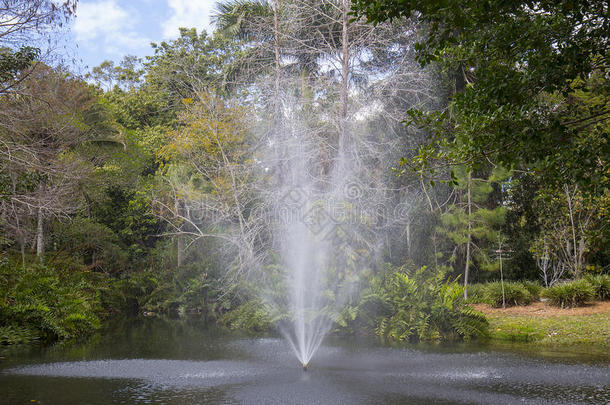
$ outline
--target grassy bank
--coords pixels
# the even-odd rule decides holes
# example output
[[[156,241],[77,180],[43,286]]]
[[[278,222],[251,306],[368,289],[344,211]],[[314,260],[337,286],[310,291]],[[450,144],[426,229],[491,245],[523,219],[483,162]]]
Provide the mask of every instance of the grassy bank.
[[[539,302],[528,306],[499,309],[483,304],[476,305],[477,309],[484,313],[489,322],[489,329],[492,340],[505,341],[532,342],[544,345],[566,345],[589,344],[610,347],[610,302],[598,302],[582,308],[567,309],[559,309],[548,306],[544,303]]]

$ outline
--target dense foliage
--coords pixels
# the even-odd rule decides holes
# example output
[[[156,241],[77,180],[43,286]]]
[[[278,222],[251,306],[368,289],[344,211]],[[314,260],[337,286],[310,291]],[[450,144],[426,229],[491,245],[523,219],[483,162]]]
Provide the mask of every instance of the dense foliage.
[[[569,307],[581,306],[594,298],[594,287],[585,280],[575,280],[577,281],[568,282],[555,285],[545,290],[544,297],[548,298],[553,304],[562,308]]]
[[[530,281],[520,282],[496,282],[475,284],[471,286],[468,302],[473,303],[485,303],[497,308],[518,305],[526,305],[532,302],[547,299],[553,305],[563,308],[581,306],[588,304],[595,300],[605,301],[609,299],[610,275],[588,275],[580,279],[558,283],[550,287],[546,288],[535,282]]]
[[[0,34],[0,344],[77,338],[98,327],[105,316],[120,312],[194,316],[235,329],[268,330],[289,316],[267,308],[264,300],[285,287],[278,245],[273,243],[269,191],[284,171],[263,166],[265,145],[273,144],[272,134],[306,131],[319,151],[306,162],[329,185],[332,154],[347,139],[369,154],[351,153],[356,196],[334,216],[361,219],[349,229],[339,229],[328,244],[334,253],[325,270],[338,288],[325,290],[326,312],[338,333],[374,333],[390,341],[470,338],[487,334],[487,321],[467,303],[485,302],[496,307],[526,304],[542,295],[563,308],[609,297],[610,223],[608,68],[608,5],[600,1],[442,1],[364,0],[334,2],[226,1],[218,5],[216,33],[181,28],[180,37],[153,45],[154,53],[142,60],[129,55],[118,64],[107,60],[82,79],[62,67],[43,64],[40,50],[31,46],[39,28],[17,25],[18,41]],[[58,3],[41,0],[0,10],[0,21],[12,15],[35,19],[47,33],[73,14],[75,1]],[[377,208],[380,218],[356,210],[357,197]],[[290,160],[278,151],[277,161]]]
[[[607,55],[609,27],[607,2],[597,0],[536,2],[516,0],[499,2],[482,1],[440,1],[356,0],[354,9],[376,23],[395,18],[417,16],[428,23],[428,31],[418,45],[418,57],[422,64],[439,62],[456,76],[456,90],[448,109],[427,115],[414,110],[412,117],[436,133],[436,141],[419,152],[427,161],[434,156],[469,161],[475,165],[483,156],[503,165],[526,164],[559,182],[574,181],[591,191],[602,193],[607,182],[608,154],[608,114]],[[581,160],[576,165],[568,164],[578,156]]]
[[[430,341],[460,337],[466,339],[485,335],[487,331],[487,322],[483,316],[462,301],[463,288],[454,280],[446,280],[444,272],[435,272],[425,266],[410,275],[403,270],[389,272],[384,277],[371,280],[370,291],[363,296],[361,306],[374,305],[381,309],[375,330],[378,335],[391,340],[413,340]]]
[[[26,343],[38,340],[47,342],[62,339],[71,339],[86,335],[100,326],[101,308],[99,298],[100,291],[103,287],[98,276],[84,271],[77,271],[67,263],[56,267],[40,265],[22,268],[3,259],[0,263],[0,322],[0,344]]]

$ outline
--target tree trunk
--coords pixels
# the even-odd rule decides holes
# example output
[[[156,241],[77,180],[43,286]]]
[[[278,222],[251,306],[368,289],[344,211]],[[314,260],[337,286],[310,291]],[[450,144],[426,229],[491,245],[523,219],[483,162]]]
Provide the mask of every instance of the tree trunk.
[[[407,252],[408,256],[411,257],[411,223],[409,220],[406,225],[406,234]]]
[[[339,151],[342,152],[346,143],[346,125],[348,106],[348,90],[349,58],[349,40],[348,36],[349,20],[348,15],[350,6],[350,2],[347,0],[343,0],[342,21],[342,81],[340,98],[341,105],[340,118]]]
[[[90,218],[92,217],[92,202],[90,197],[86,191],[84,190],[82,190],[83,195],[85,199],[87,208],[87,217]]]
[[[571,245],[572,249],[571,250],[573,266],[573,272],[576,277],[578,277],[578,264],[577,253],[576,234],[572,205],[572,198],[569,192],[569,189],[567,185],[564,185],[564,189],[568,206],[568,212],[570,220],[571,227],[572,241]]]
[[[177,267],[180,268],[183,264],[183,239],[181,235],[177,235]]]
[[[276,126],[280,116],[280,70],[280,52],[279,29],[279,0],[273,0],[273,13],[274,35],[274,45],[275,67],[275,78],[274,89],[275,93],[274,104],[274,115],[273,119],[276,124]]]
[[[275,137],[282,134],[281,88],[281,67],[280,62],[281,58],[279,18],[280,4],[280,0],[273,0],[273,32],[274,62],[274,83],[273,104],[272,131]],[[285,152],[280,146],[284,142],[279,142],[274,148],[275,158],[279,167],[277,173],[279,183],[282,184],[284,179]]]
[[[20,241],[20,250],[22,262],[22,266],[24,270],[25,268],[25,261],[26,263],[25,254],[25,241],[23,235],[21,235],[19,239]]]
[[[183,261],[183,239],[181,233],[182,228],[180,225],[176,238],[177,255],[177,259],[176,263],[178,268],[182,267]],[[181,213],[181,207],[180,200],[176,198],[175,203],[176,216],[180,217]]]
[[[472,226],[472,217],[471,219],[472,211],[471,190],[472,172],[469,170],[467,178],[467,209],[468,213],[467,220],[467,233],[466,256],[466,260],[464,274],[464,298],[467,299],[467,293],[470,262],[471,250]]]
[[[36,247],[36,254],[42,264],[42,257],[44,253],[44,222],[42,206],[38,208],[37,224]]]

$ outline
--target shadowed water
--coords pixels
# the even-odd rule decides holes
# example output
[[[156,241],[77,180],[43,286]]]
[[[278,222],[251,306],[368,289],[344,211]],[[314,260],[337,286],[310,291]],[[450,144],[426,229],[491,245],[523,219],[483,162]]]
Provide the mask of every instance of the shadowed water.
[[[2,352],[0,367],[0,404],[40,403],[45,404],[163,404],[269,403],[286,404],[371,403],[576,404],[604,404],[610,402],[610,359],[599,354],[567,353],[550,357],[531,357],[513,347],[509,351],[478,345],[430,346],[390,348],[372,342],[338,341],[331,339],[321,346],[308,371],[304,373],[295,361],[292,350],[283,338],[251,338],[217,333],[184,323],[148,320],[119,326],[113,331],[106,331],[106,337],[71,347],[56,347],[43,350]]]

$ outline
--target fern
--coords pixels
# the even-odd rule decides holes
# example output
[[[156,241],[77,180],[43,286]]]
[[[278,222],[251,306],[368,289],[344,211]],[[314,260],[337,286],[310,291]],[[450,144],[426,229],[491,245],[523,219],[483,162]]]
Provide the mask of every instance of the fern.
[[[444,272],[435,272],[423,266],[410,275],[405,271],[388,272],[382,282],[371,281],[372,292],[365,296],[364,302],[381,302],[380,307],[387,309],[379,318],[375,330],[376,334],[387,339],[400,341],[407,340],[432,341],[460,337],[467,339],[477,336],[487,335],[487,322],[483,315],[466,306],[462,299],[463,289],[456,281],[446,279]]]

